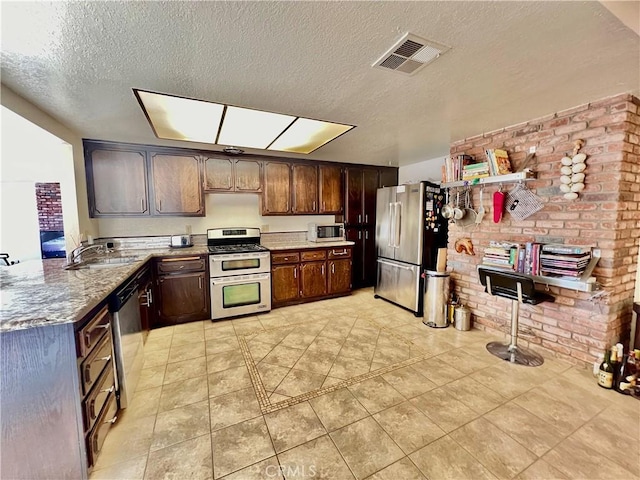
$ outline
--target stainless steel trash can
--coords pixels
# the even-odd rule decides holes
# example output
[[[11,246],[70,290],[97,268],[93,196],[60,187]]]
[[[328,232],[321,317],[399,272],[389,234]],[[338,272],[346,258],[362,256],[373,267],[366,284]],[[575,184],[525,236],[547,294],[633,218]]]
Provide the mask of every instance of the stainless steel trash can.
[[[450,277],[449,273],[425,270],[425,284],[426,282],[424,297],[424,314],[423,323],[431,327],[438,328],[443,328],[448,326],[448,307],[449,293]]]
[[[471,330],[471,312],[468,307],[463,305],[459,305],[455,307],[454,316],[454,325],[457,330],[466,331]]]

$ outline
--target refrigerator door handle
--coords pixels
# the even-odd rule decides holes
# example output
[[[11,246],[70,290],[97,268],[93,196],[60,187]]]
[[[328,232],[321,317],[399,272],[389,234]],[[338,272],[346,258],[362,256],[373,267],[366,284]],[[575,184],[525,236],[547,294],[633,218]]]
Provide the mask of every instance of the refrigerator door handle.
[[[392,235],[394,231],[394,205],[393,203],[389,203],[389,211],[388,242],[387,246],[390,247],[394,247],[393,237]]]
[[[402,202],[396,202],[395,217],[394,247],[398,248],[400,247],[401,223],[402,217]]]
[[[413,271],[416,267],[410,267],[406,266],[396,263],[389,262],[381,259],[377,259],[377,262],[386,265],[405,270]]]

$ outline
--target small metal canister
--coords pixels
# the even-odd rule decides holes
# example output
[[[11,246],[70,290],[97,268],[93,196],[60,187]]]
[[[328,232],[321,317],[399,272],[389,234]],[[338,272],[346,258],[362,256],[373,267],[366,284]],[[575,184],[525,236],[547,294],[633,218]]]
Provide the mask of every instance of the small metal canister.
[[[454,319],[454,325],[457,330],[466,331],[471,330],[471,311],[466,306],[462,305],[455,306]]]

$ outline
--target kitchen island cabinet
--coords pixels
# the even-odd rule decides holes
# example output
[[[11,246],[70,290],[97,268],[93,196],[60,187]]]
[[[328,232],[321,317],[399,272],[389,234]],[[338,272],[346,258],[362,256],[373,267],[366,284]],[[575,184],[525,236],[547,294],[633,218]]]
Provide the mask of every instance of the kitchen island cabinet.
[[[207,268],[207,256],[174,257],[164,257],[156,260],[156,300],[156,325],[171,325],[198,320],[202,320],[210,318],[209,282]]]

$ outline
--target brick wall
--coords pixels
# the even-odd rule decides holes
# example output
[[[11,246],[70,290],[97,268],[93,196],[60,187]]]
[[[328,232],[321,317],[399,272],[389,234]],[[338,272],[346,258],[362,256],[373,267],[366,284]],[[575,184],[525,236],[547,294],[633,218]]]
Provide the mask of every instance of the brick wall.
[[[637,258],[640,241],[640,100],[628,94],[622,94],[496,131],[473,137],[451,144],[451,155],[465,153],[485,161],[485,148],[502,148],[508,151],[516,172],[523,163],[530,146],[536,146],[536,155],[529,164],[537,173],[537,180],[526,183],[544,203],[544,208],[524,221],[514,221],[507,212],[498,225],[492,221],[491,199],[497,185],[486,185],[484,192],[484,203],[489,212],[479,227],[462,228],[451,225],[449,236],[449,263],[456,291],[472,311],[476,328],[507,333],[510,322],[510,300],[489,296],[479,283],[476,268],[490,240],[524,242],[559,243],[594,246],[601,249],[602,257],[594,273],[604,290],[600,296],[550,286],[550,291],[556,298],[556,303],[545,303],[535,306],[523,305],[520,311],[520,340],[522,344],[541,349],[577,364],[591,363],[609,345],[629,335]],[[560,160],[567,153],[571,154],[576,138],[586,141],[580,152],[587,154],[585,188],[576,201],[566,201],[559,190]],[[476,256],[468,256],[454,252],[453,244],[459,237],[469,237],[473,240]],[[478,190],[476,186],[473,199],[478,208]],[[504,185],[509,191],[514,185]]]
[[[40,232],[59,231],[63,231],[63,224],[60,183],[35,183],[37,206]]]

